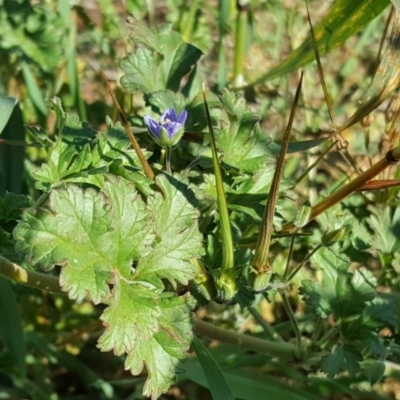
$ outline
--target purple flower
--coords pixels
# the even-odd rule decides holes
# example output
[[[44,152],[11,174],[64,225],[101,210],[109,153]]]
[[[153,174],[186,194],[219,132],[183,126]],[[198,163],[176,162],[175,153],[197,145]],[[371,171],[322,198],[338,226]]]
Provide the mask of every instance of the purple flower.
[[[183,110],[178,116],[174,109],[170,108],[165,111],[158,122],[149,116],[144,116],[144,120],[149,132],[151,136],[160,146],[165,147],[172,147],[179,141],[182,136],[184,132],[184,124],[187,118],[187,111]]]

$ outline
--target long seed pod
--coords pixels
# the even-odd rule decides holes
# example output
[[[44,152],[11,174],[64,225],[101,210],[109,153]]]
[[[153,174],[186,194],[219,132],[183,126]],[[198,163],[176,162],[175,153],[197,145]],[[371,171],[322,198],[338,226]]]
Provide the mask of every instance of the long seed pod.
[[[203,83],[203,96],[209,131],[211,140],[212,160],[216,183],[217,201],[218,209],[220,217],[220,227],[222,251],[222,261],[220,269],[215,281],[217,291],[217,295],[220,300],[224,302],[231,302],[236,295],[238,290],[238,275],[234,265],[234,256],[233,241],[228,209],[223,183],[221,168],[219,162],[215,138],[211,119],[205,92],[205,87]]]
[[[285,157],[289,142],[290,134],[300,95],[303,77],[302,72],[296,92],[288,123],[284,135],[279,156],[276,165],[275,171],[271,185],[271,187],[260,228],[255,254],[251,265],[256,276],[253,282],[253,289],[257,292],[261,292],[267,287],[270,277],[269,250],[271,239],[273,232],[273,221],[279,190],[280,183],[283,173]]]

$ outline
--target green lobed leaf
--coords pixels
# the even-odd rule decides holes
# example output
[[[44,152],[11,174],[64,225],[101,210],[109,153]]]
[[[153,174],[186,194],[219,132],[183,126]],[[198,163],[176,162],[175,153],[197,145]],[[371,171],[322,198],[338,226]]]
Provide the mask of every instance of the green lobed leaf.
[[[121,79],[121,84],[127,91],[140,91],[146,94],[160,90],[168,89],[175,92],[179,90],[180,84],[182,79],[191,69],[196,63],[202,54],[200,50],[193,46],[184,42],[178,33],[172,30],[172,25],[166,24],[153,29],[149,29],[139,22],[135,20],[130,28],[131,32],[130,37],[135,44],[139,44],[146,47],[139,47],[135,53],[128,54],[119,64],[125,75]]]
[[[9,5],[15,3],[15,7],[3,7],[9,11],[0,13],[0,47],[17,53],[21,58],[21,53],[24,59],[28,59],[45,72],[53,72],[61,60],[61,50],[64,31],[59,28],[63,25],[58,14],[54,12],[52,7],[42,7],[39,5],[32,5],[28,2],[7,2]]]
[[[370,301],[367,306],[363,311],[363,325],[376,329],[376,328],[381,329],[385,327],[393,328],[398,326],[398,301],[395,301],[388,299],[377,297]]]
[[[129,54],[120,61],[119,66],[125,74],[120,81],[123,88],[128,91],[139,91],[143,93],[148,93],[160,90],[165,86],[158,83],[165,79],[161,76],[162,72],[160,65],[163,61],[163,57],[158,53],[152,51],[146,48],[138,48],[135,54]]]
[[[339,373],[344,366],[349,372],[350,376],[354,376],[359,372],[360,368],[359,362],[362,361],[363,358],[359,350],[357,350],[354,346],[343,344],[345,345],[338,346],[324,361],[322,365],[321,370],[326,373],[329,378],[333,377]]]
[[[145,340],[150,340],[159,328],[158,319],[161,315],[161,310],[157,302],[159,295],[156,291],[152,290],[138,282],[134,284],[125,281],[117,275],[113,279],[114,287],[108,308],[104,312],[101,318],[106,327],[106,331],[100,337],[98,345],[104,351],[113,350],[114,354],[119,355],[132,352],[138,341]]]
[[[148,201],[149,210],[157,217],[154,223],[154,231],[156,235],[156,243],[151,253],[141,258],[137,267],[137,278],[145,281],[151,277],[161,279],[166,278],[173,284],[177,282],[185,284],[196,276],[196,268],[188,261],[192,258],[199,257],[203,254],[202,237],[197,226],[198,212],[195,207],[197,202],[193,194],[186,185],[180,181],[177,175],[172,176],[160,175],[156,179],[156,183],[164,193],[156,192]]]
[[[332,313],[338,324],[343,324],[342,329],[347,324],[348,318],[355,315],[359,315],[366,306],[366,302],[373,299],[376,293],[375,289],[376,281],[370,272],[363,268],[358,269],[352,274],[347,271],[349,265],[327,248],[321,248],[312,256],[312,263],[325,271],[322,283],[306,280],[302,281],[301,293],[306,303],[313,308],[315,314],[324,318]]]
[[[19,219],[21,215],[23,210],[29,207],[29,201],[28,197],[9,192],[8,192],[2,197],[0,197],[0,222],[4,221],[7,222],[11,221],[15,221]]]
[[[125,364],[126,367],[130,367],[131,372],[134,374],[142,368],[143,363],[139,359],[138,355],[144,360],[146,367],[150,373],[143,390],[144,395],[152,396],[152,399],[157,399],[161,393],[167,391],[172,382],[175,378],[176,370],[180,360],[187,358],[187,354],[192,338],[192,329],[190,309],[195,305],[189,296],[181,297],[166,296],[160,299],[160,304],[163,316],[159,321],[160,325],[160,330],[154,335],[153,340],[141,342],[133,352],[128,357]]]
[[[185,97],[180,93],[177,93],[170,90],[159,90],[152,93],[145,97],[147,102],[161,115],[165,110],[169,108],[173,108],[176,112],[178,114],[182,112],[185,109],[186,101]]]
[[[191,310],[194,304],[192,299],[189,295],[177,297],[173,294],[160,294],[141,284],[130,284],[123,280],[116,278],[114,288],[109,306],[103,314],[102,319],[106,326],[106,330],[100,338],[98,344],[99,348],[104,351],[114,350],[115,354],[120,355],[124,353],[128,355],[125,362],[125,368],[130,370],[133,375],[139,375],[145,366],[149,374],[143,390],[143,394],[155,399],[168,390],[174,378],[177,367],[180,361],[187,357],[187,352],[192,339]]]
[[[57,114],[57,124],[60,131],[55,142],[50,142],[48,161],[32,172],[37,181],[36,187],[48,192],[52,187],[56,187],[65,182],[82,183],[87,183],[101,188],[104,183],[104,173],[111,172],[115,175],[123,177],[138,184],[142,192],[150,192],[149,186],[150,182],[146,182],[145,178],[134,172],[139,170],[139,161],[135,152],[131,147],[129,140],[124,129],[120,123],[113,124],[110,119],[106,117],[106,131],[96,133],[86,123],[81,123],[77,117],[66,114],[58,100],[54,100],[54,108]],[[152,153],[143,149],[144,156],[149,157]]]
[[[390,207],[370,207],[371,215],[367,220],[367,221],[373,232],[373,234],[370,239],[370,243],[371,247],[385,254],[392,254],[400,250],[400,243],[399,239],[400,229],[400,208],[396,208],[393,212]]]
[[[221,102],[228,117],[221,122],[221,127],[220,131],[216,136],[218,148],[223,152],[222,162],[237,168],[243,172],[248,172],[252,173],[264,166],[267,161],[272,161],[270,152],[268,148],[271,142],[270,137],[265,133],[261,131],[257,124],[260,117],[253,113],[246,107],[244,99],[240,96],[225,90],[221,98]]]
[[[151,217],[134,186],[123,179],[108,176],[102,193],[89,189],[85,191],[73,185],[52,191],[48,210],[27,210],[23,215],[23,220],[17,226],[13,234],[17,241],[16,248],[18,252],[23,253],[32,265],[38,264],[44,268],[50,268],[56,264],[62,264],[60,283],[63,289],[68,292],[70,298],[80,300],[87,297],[97,304],[109,295],[109,287],[107,283],[115,269],[126,279],[130,279],[132,274],[132,263],[148,252],[154,236],[151,232]]]
[[[95,183],[97,178],[91,177],[91,145],[95,136],[95,132],[89,127],[87,123],[81,123],[75,115],[70,116],[64,113],[62,109],[54,106],[58,117],[57,121],[60,131],[55,142],[50,147],[47,163],[41,164],[43,165],[32,173],[37,180],[36,187],[48,192],[52,186],[56,186],[63,181],[72,181],[77,182],[81,181]]]

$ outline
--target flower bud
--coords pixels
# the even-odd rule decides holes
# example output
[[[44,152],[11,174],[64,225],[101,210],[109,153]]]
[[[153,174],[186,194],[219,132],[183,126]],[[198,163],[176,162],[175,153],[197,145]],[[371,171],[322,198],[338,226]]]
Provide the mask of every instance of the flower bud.
[[[182,136],[184,132],[184,125],[187,118],[187,113],[185,109],[177,116],[175,109],[170,108],[165,111],[158,122],[149,116],[145,116],[144,119],[146,125],[149,133],[153,140],[158,144],[163,147],[171,147],[178,143]]]

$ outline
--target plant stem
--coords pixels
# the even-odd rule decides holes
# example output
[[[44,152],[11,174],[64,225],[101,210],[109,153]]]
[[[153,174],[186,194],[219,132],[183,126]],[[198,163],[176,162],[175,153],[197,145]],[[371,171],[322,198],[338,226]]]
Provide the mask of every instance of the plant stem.
[[[257,310],[253,307],[249,307],[248,310],[250,313],[267,334],[272,340],[277,341],[284,342],[284,341],[280,335],[274,330],[268,322],[264,320],[264,319]]]
[[[334,326],[335,327],[331,327],[325,334],[316,344],[317,347],[323,348],[328,342],[331,338],[335,336],[338,332],[337,328]]]
[[[273,216],[274,218],[276,204],[279,193],[280,180],[281,180],[283,172],[285,157],[289,141],[290,133],[292,126],[301,90],[303,76],[302,72],[296,92],[288,123],[284,135],[279,156],[277,160],[276,167],[271,186],[266,206],[264,212],[259,234],[257,242],[255,254],[251,265],[258,274],[269,273],[270,271],[269,258],[269,251],[270,243],[273,231]]]
[[[201,320],[195,319],[194,322],[194,330],[196,334],[203,336],[229,344],[239,346],[243,348],[261,353],[266,353],[287,360],[295,360],[298,354],[297,353],[296,348],[293,344],[284,342],[269,341],[256,338],[246,335],[224,330]]]
[[[218,209],[220,216],[220,227],[222,235],[221,240],[223,257],[222,258],[221,270],[234,268],[233,242],[229,214],[223,182],[221,167],[220,168],[216,143],[205,93],[204,86],[203,89],[203,95],[209,131],[211,138],[210,144],[212,151],[212,161],[216,183],[217,199]]]
[[[60,294],[66,294],[61,289],[58,278],[53,276],[48,275],[26,270],[16,264],[5,258],[0,256],[0,275],[13,281],[36,289],[49,291]]]
[[[50,193],[49,193],[43,192],[36,201],[32,206],[32,207],[36,209],[41,207],[46,203],[50,196]]]
[[[390,166],[396,164],[400,161],[400,145],[392,150],[388,151],[384,157],[346,185],[341,188],[334,193],[315,205],[312,209],[309,221],[310,222],[318,216],[356,191],[373,178]],[[293,222],[285,224],[282,228],[282,231],[291,231],[295,228]]]
[[[166,155],[166,169],[169,174],[172,174],[171,165],[171,153],[172,151],[170,147],[169,147],[165,149]]]
[[[134,135],[131,130],[128,122],[114,94],[108,81],[106,76],[103,71],[99,71],[105,83],[112,98],[114,105],[118,112],[119,116],[136,154],[138,157],[144,172],[146,176],[150,179],[154,181],[155,179],[155,175],[143,153]]]
[[[288,316],[295,334],[296,340],[297,353],[301,355],[301,333],[299,327],[288,298],[285,292],[280,292],[283,301],[283,305]]]
[[[237,0],[237,14],[236,25],[235,48],[234,62],[233,81],[233,87],[239,87],[245,85],[244,78],[243,68],[244,66],[244,56],[245,48],[247,20],[248,16],[249,2],[248,0]]]
[[[311,343],[316,343],[320,335],[324,322],[324,320],[320,317],[318,317],[311,339]]]
[[[232,231],[227,202],[223,183],[222,173],[219,161],[215,137],[205,91],[205,86],[203,83],[203,96],[205,109],[210,137],[210,142],[212,154],[212,161],[215,178],[218,210],[220,218],[220,229],[221,237],[222,257],[220,271],[219,275],[216,280],[216,284],[219,298],[225,302],[230,302],[236,296],[238,287],[238,277],[235,269],[234,260],[234,251]]]
[[[306,256],[303,260],[298,266],[292,273],[287,280],[287,282],[290,282],[299,271],[302,267],[311,257],[314,253],[322,247],[322,244],[321,244],[317,246],[308,254]]]
[[[289,249],[289,253],[288,255],[286,264],[285,269],[283,276],[283,281],[286,281],[287,273],[288,275],[289,266],[293,250],[295,238],[295,234],[297,230],[294,230],[292,236],[290,245]]]

